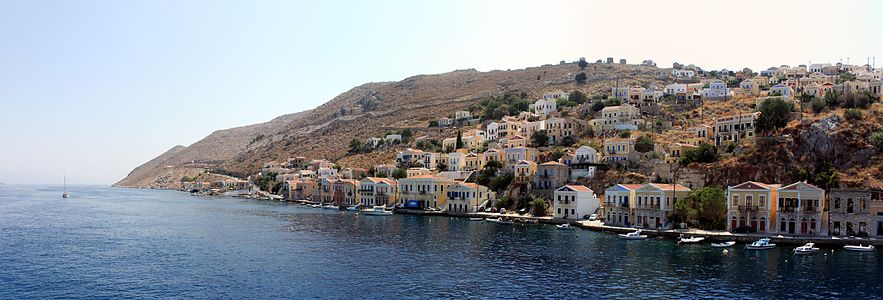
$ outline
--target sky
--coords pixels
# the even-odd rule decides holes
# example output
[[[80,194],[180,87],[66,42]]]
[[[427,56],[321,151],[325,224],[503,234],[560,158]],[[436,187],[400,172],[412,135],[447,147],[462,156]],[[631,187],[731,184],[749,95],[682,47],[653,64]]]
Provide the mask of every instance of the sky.
[[[843,61],[864,64],[869,56],[878,58],[883,66],[883,1],[345,1],[163,1],[20,1],[0,1],[0,183],[60,183],[66,174],[69,184],[110,184],[124,177],[130,170],[177,145],[190,145],[216,130],[264,122],[280,115],[311,109],[353,87],[368,82],[395,81],[419,74],[431,74],[471,68],[482,71],[517,69],[585,58],[591,61],[605,57],[624,58],[633,64],[649,58],[668,68],[673,62],[692,63],[707,69],[764,69],[771,66]]]

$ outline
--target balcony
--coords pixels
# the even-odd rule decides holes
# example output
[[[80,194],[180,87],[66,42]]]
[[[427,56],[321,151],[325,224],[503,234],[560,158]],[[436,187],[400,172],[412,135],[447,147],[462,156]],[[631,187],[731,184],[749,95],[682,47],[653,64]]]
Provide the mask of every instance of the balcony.
[[[787,206],[779,209],[782,211],[785,212],[792,212],[796,210],[796,207],[791,206]]]
[[[819,211],[817,207],[807,206],[808,207],[803,207],[801,211],[806,212],[810,212],[814,213]]]
[[[758,210],[758,206],[754,205],[739,205],[738,208],[739,210],[744,211],[756,211]]]

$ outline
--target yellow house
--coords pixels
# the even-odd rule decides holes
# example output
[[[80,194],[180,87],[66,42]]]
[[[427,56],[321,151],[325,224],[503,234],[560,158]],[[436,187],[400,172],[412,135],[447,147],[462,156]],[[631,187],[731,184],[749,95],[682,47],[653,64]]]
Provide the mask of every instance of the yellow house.
[[[688,150],[699,148],[698,147],[690,144],[677,142],[679,143],[673,143],[669,148],[669,155],[664,159],[668,163],[677,163],[684,154]]]
[[[524,137],[520,135],[511,135],[508,139],[507,145],[506,146],[507,148],[511,148],[526,147],[527,145],[527,139]]]
[[[440,208],[446,207],[447,198],[446,193],[449,186],[456,182],[452,179],[431,175],[421,175],[409,178],[403,178],[398,181],[399,188],[398,203],[407,208],[413,209]]]
[[[522,160],[515,165],[514,171],[515,170],[513,182],[518,183],[525,184],[530,183],[531,179],[537,172],[537,165],[534,161]]]
[[[728,187],[727,192],[727,218],[728,222],[727,231],[733,231],[741,227],[749,226],[754,232],[765,233],[770,233],[772,228],[770,224],[771,220],[775,220],[777,211],[777,198],[780,184],[769,184],[749,181],[738,185]]]
[[[481,155],[471,152],[466,154],[464,160],[465,162],[464,171],[476,171],[481,169],[485,165]]]
[[[617,226],[630,226],[634,223],[635,191],[643,185],[640,184],[618,184],[606,189],[604,195],[604,206],[605,224]]]
[[[657,229],[670,229],[674,227],[671,220],[672,215],[674,211],[674,205],[679,199],[683,199],[687,197],[692,190],[682,185],[675,184],[649,183],[643,185],[635,190],[635,206],[634,215],[635,223],[638,227]]]

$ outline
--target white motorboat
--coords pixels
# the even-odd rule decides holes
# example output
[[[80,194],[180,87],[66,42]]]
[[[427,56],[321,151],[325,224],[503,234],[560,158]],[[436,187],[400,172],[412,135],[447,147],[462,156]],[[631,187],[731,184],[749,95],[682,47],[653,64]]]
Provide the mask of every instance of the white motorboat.
[[[472,217],[467,220],[472,221],[481,221],[485,220],[484,218],[476,217]]]
[[[495,218],[497,219],[490,218],[486,218],[485,221],[498,224],[507,225],[513,224],[513,222],[508,220],[505,220],[501,218]]]
[[[763,238],[759,240],[752,243],[748,245],[746,245],[746,249],[749,250],[767,250],[775,248],[776,244],[772,243],[770,243],[770,239],[768,238]]]
[[[348,211],[359,211],[360,209],[358,205],[354,205],[356,206],[350,206],[345,209]]]
[[[335,206],[331,204],[326,204],[328,205],[323,205],[322,208],[325,209],[334,209],[336,210],[340,208],[337,206]]]
[[[388,209],[387,211],[385,206],[375,206],[373,207],[374,208],[361,210],[361,214],[365,215],[382,216],[388,216],[393,214],[393,212],[389,210]]]
[[[310,206],[308,207],[315,208],[321,208],[322,206],[318,204],[312,204],[307,206]]]
[[[561,225],[556,225],[557,229],[560,230],[573,230],[576,228],[568,224],[559,224]]]
[[[808,243],[804,245],[794,249],[794,254],[799,255],[807,255],[817,253],[819,250],[819,248],[814,247],[814,243]]]
[[[647,238],[649,236],[645,235],[641,235],[642,230],[638,229],[639,230],[625,234],[621,234],[617,235],[622,239],[629,240],[643,240]]]
[[[698,243],[705,240],[705,238],[703,237],[684,237],[682,236],[678,238],[678,242],[679,244],[683,244]]]
[[[716,248],[726,248],[734,246],[737,243],[734,241],[724,241],[726,242],[718,243],[713,243],[712,242],[711,247]]]
[[[844,250],[850,251],[861,252],[870,252],[875,251],[875,247],[872,245],[863,246],[861,245],[855,246],[857,245],[846,245],[845,247],[844,245]]]

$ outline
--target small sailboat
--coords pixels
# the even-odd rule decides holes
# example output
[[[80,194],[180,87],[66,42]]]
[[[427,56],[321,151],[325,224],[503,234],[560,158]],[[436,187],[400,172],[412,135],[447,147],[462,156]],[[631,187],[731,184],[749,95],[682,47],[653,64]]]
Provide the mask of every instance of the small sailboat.
[[[62,197],[66,199],[66,198],[70,198],[70,195],[66,189],[66,174],[64,177],[64,189]]]
[[[636,231],[625,234],[618,234],[619,238],[627,240],[643,240],[647,238],[649,236],[645,235],[641,235],[641,229],[637,229]]]
[[[799,255],[807,255],[817,253],[819,250],[819,248],[814,247],[814,243],[808,243],[804,245],[794,249],[794,254]]]
[[[848,245],[844,246],[844,250],[858,252],[870,252],[875,251],[875,247],[872,245],[862,246],[861,244],[857,246],[855,245]]]
[[[749,250],[767,250],[775,248],[776,244],[772,243],[770,243],[770,239],[768,238],[763,238],[759,240],[752,243],[748,245],[746,245],[746,249]]]
[[[559,224],[561,225],[556,225],[557,229],[560,230],[573,230],[576,228],[568,224]]]
[[[734,246],[737,243],[734,241],[724,241],[726,242],[717,243],[713,243],[712,242],[711,247],[716,248],[726,248]]]

